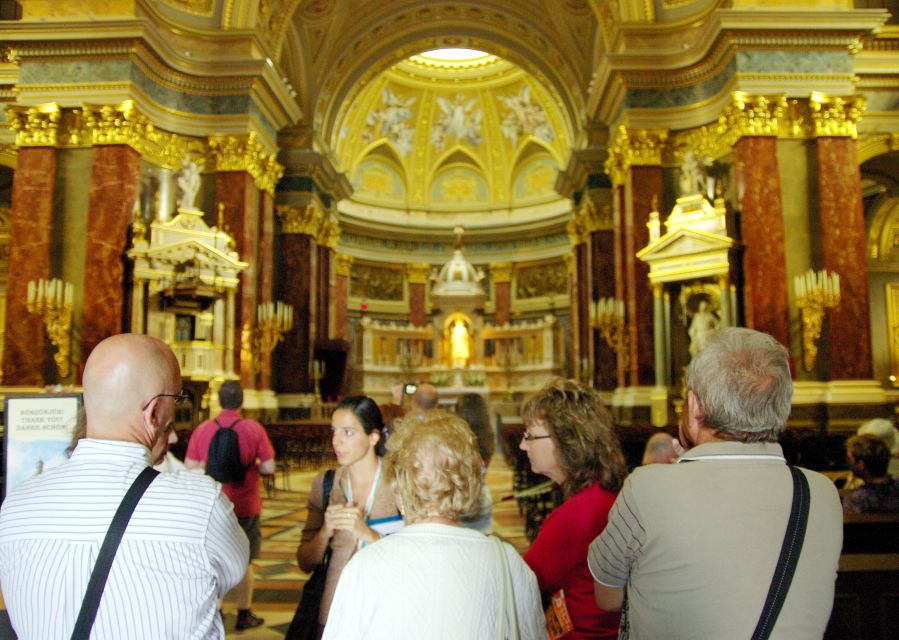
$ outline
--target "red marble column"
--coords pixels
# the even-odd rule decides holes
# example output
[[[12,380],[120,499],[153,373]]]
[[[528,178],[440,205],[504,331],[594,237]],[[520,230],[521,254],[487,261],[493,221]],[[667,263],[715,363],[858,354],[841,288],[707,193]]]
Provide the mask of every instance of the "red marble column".
[[[259,303],[273,302],[274,274],[274,206],[273,197],[267,192],[261,191],[259,195],[259,218],[260,232],[259,237],[257,293]],[[257,382],[259,389],[271,389],[272,367],[272,357],[264,358]]]
[[[139,193],[140,154],[128,145],[93,146],[84,273],[85,302],[82,314],[82,361],[85,363],[93,348],[105,338],[123,331],[123,315],[125,311],[125,287],[131,284],[124,282],[124,265],[122,257],[127,247],[128,231],[132,221],[134,204]]]
[[[313,384],[309,374],[309,364],[313,358],[312,346],[316,338],[315,312],[317,261],[317,248],[314,238],[306,234],[281,233],[278,257],[279,297],[294,308],[294,328],[285,335],[284,341],[278,348],[274,361],[275,389],[282,393],[304,393],[313,391]]]
[[[591,268],[591,303],[603,297],[615,297],[615,239],[613,230],[600,230],[592,233],[590,238]],[[593,378],[594,386],[603,390],[614,390],[617,384],[616,367],[616,353],[602,338],[598,330],[593,330],[594,365]]]
[[[511,282],[506,281],[504,282],[494,282],[494,310],[495,312],[494,319],[496,326],[501,326],[509,322],[511,314]]]
[[[785,259],[785,234],[781,201],[781,189],[776,151],[777,140],[773,137],[742,137],[734,147],[734,163],[743,170],[745,189],[742,201],[741,234],[745,246],[744,263],[744,310],[746,326],[770,334],[784,345],[790,345],[787,271]]]
[[[614,227],[613,232],[614,254],[614,281],[615,299],[627,300],[627,286],[625,270],[625,247],[626,223],[625,192],[624,185],[618,185],[613,188],[612,192]],[[624,359],[618,358],[616,353],[615,364],[616,386],[621,387],[627,386],[627,371]]]
[[[330,335],[329,323],[330,317],[330,299],[331,295],[330,280],[331,266],[333,250],[326,246],[317,246],[318,257],[317,282],[316,333],[317,339],[321,341],[329,340]]]
[[[8,385],[45,385],[44,364],[48,342],[41,317],[28,312],[26,307],[27,283],[31,280],[50,277],[53,221],[53,207],[57,161],[57,149],[51,148],[22,148],[18,150],[16,168],[13,180],[8,268],[10,276],[7,287],[6,333],[3,360],[3,384]]]
[[[575,254],[577,274],[575,280],[577,288],[576,312],[578,317],[577,330],[578,345],[577,350],[578,358],[575,369],[576,377],[582,380],[582,362],[588,359],[591,347],[591,328],[589,315],[590,299],[590,276],[589,253],[589,241],[582,243],[575,247]]]
[[[420,327],[426,326],[427,322],[427,318],[425,306],[425,289],[426,285],[424,283],[410,282],[408,286],[409,290],[410,322],[413,326]]]
[[[629,169],[625,186],[624,219],[624,270],[627,294],[626,301],[626,318],[630,332],[630,367],[629,384],[635,386],[649,386],[655,383],[653,340],[653,294],[648,278],[649,266],[635,257],[636,252],[646,246],[649,240],[647,224],[654,199],[663,200],[663,176],[661,166],[633,166]]]
[[[829,375],[831,379],[871,379],[872,371],[865,223],[861,192],[860,170],[857,161],[856,141],[849,138],[822,137],[817,139],[816,157],[818,168],[818,195],[823,264],[825,269],[838,273],[841,279],[841,303],[836,307],[828,311],[829,330],[824,337],[829,355]]]
[[[235,321],[235,345],[240,346],[242,329],[247,323],[252,328],[256,326],[257,274],[259,224],[258,218],[259,206],[258,193],[252,176],[242,170],[216,173],[216,201],[224,205],[224,220],[234,236],[241,260],[248,262],[248,267],[242,272],[236,300]],[[256,378],[251,361],[240,357],[241,348],[235,348],[235,371],[240,371],[240,380],[244,388],[255,389]]]
[[[349,276],[338,273],[335,277],[334,297],[335,309],[335,320],[334,337],[338,339],[348,340],[349,336],[348,306],[349,288]]]

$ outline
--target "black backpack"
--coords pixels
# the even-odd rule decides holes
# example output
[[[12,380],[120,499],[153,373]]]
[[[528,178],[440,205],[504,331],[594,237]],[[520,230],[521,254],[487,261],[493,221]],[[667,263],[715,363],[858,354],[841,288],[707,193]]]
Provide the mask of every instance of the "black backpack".
[[[245,478],[247,469],[243,464],[241,458],[238,434],[233,427],[241,420],[240,418],[227,427],[222,426],[217,419],[213,420],[219,427],[211,439],[207,455],[206,468],[206,474],[221,483],[226,484],[243,482]]]

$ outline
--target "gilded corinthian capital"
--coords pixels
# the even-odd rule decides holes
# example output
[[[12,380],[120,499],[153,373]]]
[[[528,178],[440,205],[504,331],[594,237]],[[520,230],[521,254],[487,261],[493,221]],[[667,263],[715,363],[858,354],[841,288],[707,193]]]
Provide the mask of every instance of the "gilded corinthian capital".
[[[335,272],[337,276],[342,276],[349,277],[354,259],[354,257],[346,254],[336,253],[334,256],[334,262]]]
[[[857,137],[857,124],[865,110],[865,98],[859,95],[843,97],[837,96],[831,96],[818,92],[813,92],[810,97],[809,106],[817,137],[850,137],[854,139]]]
[[[662,154],[666,147],[669,134],[667,129],[650,130],[646,129],[629,129],[623,125],[618,128],[614,144],[610,147],[604,167],[614,184],[622,184],[627,171],[632,165],[657,166],[662,164]]]
[[[775,96],[753,95],[740,91],[733,91],[732,96],[732,101],[719,118],[719,130],[727,135],[733,142],[744,136],[777,136],[779,129],[779,120],[783,115],[787,105],[786,96]]]
[[[87,104],[83,106],[84,123],[90,131],[91,141],[93,145],[127,145],[139,151],[143,150],[153,131],[153,126],[146,117],[139,112],[132,100],[128,100],[112,105]]]
[[[247,137],[226,136],[214,136],[209,138],[209,147],[217,171],[245,171],[253,177],[257,188],[273,195],[276,183],[283,174],[284,169],[276,160],[274,155],[266,152],[262,144],[257,141],[255,133],[251,132]]]
[[[14,106],[8,106],[6,110],[7,119],[11,127],[16,134],[16,147],[55,147],[58,143],[58,134],[60,118],[60,110],[56,102],[32,107]]]
[[[408,282],[411,284],[427,284],[431,270],[431,265],[426,263],[411,263],[406,265],[406,271]]]
[[[280,220],[282,233],[289,234],[305,234],[313,237],[320,246],[335,248],[340,234],[339,225],[324,212],[314,205],[310,204],[300,208],[283,205],[276,206],[276,212]]]

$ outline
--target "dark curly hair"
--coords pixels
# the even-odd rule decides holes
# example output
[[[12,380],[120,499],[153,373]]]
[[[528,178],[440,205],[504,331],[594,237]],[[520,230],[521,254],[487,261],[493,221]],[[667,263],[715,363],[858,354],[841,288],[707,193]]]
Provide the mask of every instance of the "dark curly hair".
[[[575,381],[561,378],[552,378],[540,390],[522,405],[521,415],[526,425],[540,421],[546,428],[553,441],[557,460],[566,477],[563,486],[564,494],[569,497],[588,487],[598,480],[603,489],[610,491],[619,491],[627,474],[626,464],[618,439],[613,430],[611,416],[605,407],[598,392]]]

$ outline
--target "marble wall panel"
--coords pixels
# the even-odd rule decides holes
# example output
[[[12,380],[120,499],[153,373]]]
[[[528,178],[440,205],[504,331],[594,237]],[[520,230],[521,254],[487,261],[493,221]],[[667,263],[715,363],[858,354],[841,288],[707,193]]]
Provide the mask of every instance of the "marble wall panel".
[[[615,259],[614,248],[615,242],[613,230],[604,230],[592,232],[590,241],[591,251],[591,302],[604,297],[615,297]],[[596,387],[603,390],[614,390],[617,384],[616,367],[616,356],[614,351],[603,339],[597,330],[593,330],[593,382]]]
[[[294,328],[284,336],[284,341],[274,353],[274,389],[281,393],[297,393],[312,392],[313,386],[309,373],[315,329],[314,324],[314,314],[317,265],[317,248],[313,238],[305,234],[281,234],[277,268],[279,276],[279,286],[278,297],[294,307]]]
[[[328,340],[330,336],[330,307],[331,295],[330,278],[333,250],[326,246],[318,246],[317,250],[318,254],[318,278],[316,302],[316,339],[321,340]]]
[[[616,299],[625,300],[627,296],[627,292],[625,268],[625,233],[626,225],[625,194],[624,185],[616,185],[612,191],[612,202],[614,225],[613,231],[614,257],[614,272],[615,282],[614,287]],[[627,385],[626,370],[624,360],[616,357],[616,386],[623,387]]]
[[[224,204],[224,221],[234,237],[240,258],[248,263],[248,267],[242,272],[235,305],[235,345],[239,347],[241,343],[241,333],[245,324],[255,328],[256,316],[258,259],[259,221],[259,196],[252,177],[248,173],[239,171],[217,173],[215,178],[216,202]],[[248,389],[256,389],[256,377],[253,371],[251,359],[241,358],[240,349],[236,347],[234,369],[240,372],[241,384]]]
[[[336,339],[349,340],[348,303],[348,292],[349,286],[348,277],[344,275],[337,275],[335,279],[334,295],[335,321],[334,336]]]
[[[870,379],[872,375],[871,350],[865,223],[861,192],[860,170],[857,163],[856,142],[849,138],[817,138],[816,157],[818,168],[818,195],[823,265],[825,269],[838,273],[841,278],[841,304],[828,312],[829,330],[825,333],[826,347],[818,353],[829,355],[829,378],[834,379]]]
[[[427,318],[425,300],[425,291],[426,285],[423,283],[409,283],[408,287],[409,293],[410,319],[411,324],[418,327],[423,327],[427,325]]]
[[[105,338],[123,331],[123,315],[125,311],[125,289],[131,284],[124,281],[125,272],[123,256],[127,246],[134,205],[139,193],[140,154],[127,145],[93,146],[84,272],[84,287],[85,295],[82,316],[81,345],[82,357],[85,363],[92,349]]]
[[[27,283],[31,280],[50,277],[54,195],[57,161],[56,148],[23,148],[18,151],[12,190],[9,261],[5,339],[3,358],[3,384],[8,385],[45,385],[44,368],[47,340],[41,317],[28,312],[26,305]]]
[[[577,323],[578,347],[577,352],[578,360],[576,361],[579,365],[588,359],[591,348],[591,329],[589,316],[591,283],[590,278],[590,265],[589,260],[590,246],[589,241],[576,246],[575,251],[577,270],[576,280],[577,286],[577,303],[575,307],[577,315]]]
[[[496,325],[500,326],[509,322],[511,314],[511,282],[496,282],[494,286],[494,293],[495,297],[494,304],[494,321]]]
[[[274,229],[275,225],[274,218],[273,198],[268,192],[259,192],[259,220],[260,230],[259,237],[257,295],[259,303],[270,302],[274,300]],[[271,389],[271,381],[272,371],[271,358],[267,358],[263,361],[257,382],[259,389]]]
[[[647,386],[655,384],[653,338],[653,296],[648,277],[649,266],[634,255],[649,243],[647,223],[654,199],[663,202],[663,175],[661,167],[651,166],[634,166],[629,170],[625,186],[624,219],[624,270],[627,295],[625,301],[627,322],[630,334],[630,361],[629,384],[633,386]]]
[[[790,345],[788,294],[781,187],[776,151],[778,141],[772,137],[743,137],[734,146],[734,162],[743,166],[745,190],[742,202],[741,233],[745,247],[744,266],[745,283],[743,293],[744,315],[747,327],[768,333],[784,345]]]

